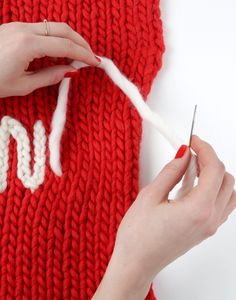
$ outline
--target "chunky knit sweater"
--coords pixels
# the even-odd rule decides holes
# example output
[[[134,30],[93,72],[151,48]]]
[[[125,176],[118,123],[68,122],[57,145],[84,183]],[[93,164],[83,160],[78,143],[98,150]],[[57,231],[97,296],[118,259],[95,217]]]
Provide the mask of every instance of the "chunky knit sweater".
[[[86,68],[80,70],[79,76],[71,80],[65,128],[63,134],[60,154],[63,174],[60,178],[54,174],[49,165],[48,136],[50,132],[50,126],[58,95],[58,85],[39,89],[26,96],[0,99],[0,169],[0,299],[91,299],[103,276],[112,252],[118,227],[125,213],[135,199],[139,189],[139,154],[142,129],[140,117],[127,98],[102,70],[97,68]],[[14,21],[29,22],[40,22],[45,18],[49,21],[66,22],[87,40],[96,54],[111,58],[123,73],[138,86],[144,98],[148,95],[154,78],[161,66],[164,47],[159,6],[159,0],[63,0],[1,0],[0,5],[0,24]],[[30,69],[36,69],[53,64],[49,57],[31,62]],[[32,174],[37,183],[34,189],[29,188]],[[152,289],[146,299],[155,299]],[[64,63],[64,58],[58,61]]]

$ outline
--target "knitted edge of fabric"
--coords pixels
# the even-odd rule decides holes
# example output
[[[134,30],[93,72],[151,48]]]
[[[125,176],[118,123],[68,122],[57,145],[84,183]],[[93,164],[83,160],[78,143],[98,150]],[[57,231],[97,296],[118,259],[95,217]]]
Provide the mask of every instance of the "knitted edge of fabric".
[[[48,162],[48,147],[46,143],[46,161],[44,181],[33,193],[25,187],[17,176],[17,153],[15,140],[11,139],[9,146],[9,153],[7,181],[7,188],[0,196],[0,260],[0,299],[90,299],[104,274],[113,248],[116,231],[123,216],[138,194],[139,170],[139,154],[141,134],[141,121],[137,113],[124,95],[112,83],[102,71],[91,68],[90,70],[81,70],[80,77],[73,80],[70,88],[66,127],[64,132],[61,153],[64,175],[58,179],[50,170]],[[164,46],[160,16],[159,1],[99,1],[94,2],[86,0],[80,3],[73,1],[51,1],[5,0],[0,3],[0,23],[7,23],[12,21],[39,22],[45,18],[49,21],[66,22],[83,36],[91,45],[95,53],[111,58],[123,73],[139,87],[144,99],[148,95],[153,80],[161,66]],[[37,90],[28,96],[1,99],[0,108],[0,117],[9,116],[22,124],[29,138],[30,149],[28,154],[33,158],[33,127],[37,120],[41,121],[45,130],[47,141],[52,116],[56,103],[59,85]],[[35,69],[51,65],[50,59],[46,58],[32,63],[31,68]],[[155,299],[152,289],[146,299]]]

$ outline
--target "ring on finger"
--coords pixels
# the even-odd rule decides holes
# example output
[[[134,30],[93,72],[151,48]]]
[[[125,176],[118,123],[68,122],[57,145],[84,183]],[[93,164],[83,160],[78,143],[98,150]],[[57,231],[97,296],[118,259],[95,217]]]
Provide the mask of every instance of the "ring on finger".
[[[48,36],[49,34],[48,23],[47,19],[45,19],[43,20],[45,27],[45,36]]]

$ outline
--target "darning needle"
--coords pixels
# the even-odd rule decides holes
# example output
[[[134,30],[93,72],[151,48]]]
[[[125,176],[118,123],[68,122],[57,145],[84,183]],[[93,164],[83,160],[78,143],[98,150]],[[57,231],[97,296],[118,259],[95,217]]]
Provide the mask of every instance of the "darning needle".
[[[197,105],[195,105],[193,117],[192,122],[190,135],[189,142],[189,147],[191,147],[191,144],[193,132],[195,120],[197,108]]]

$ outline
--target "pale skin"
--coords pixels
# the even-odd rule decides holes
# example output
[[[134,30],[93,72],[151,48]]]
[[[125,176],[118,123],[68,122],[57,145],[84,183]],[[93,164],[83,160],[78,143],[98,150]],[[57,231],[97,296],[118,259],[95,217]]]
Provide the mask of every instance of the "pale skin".
[[[15,96],[24,96],[34,91],[35,89],[55,84],[61,81],[66,73],[72,71],[76,70],[68,64],[62,65],[55,65],[51,67],[41,69],[33,72],[27,70],[30,62],[37,58],[41,58],[47,56],[56,62],[56,58],[63,57],[73,60],[79,60],[90,65],[95,66],[99,64],[90,46],[82,36],[65,23],[53,22],[48,22],[48,26],[50,35],[45,37],[45,28],[43,22],[35,23],[12,22],[0,25],[0,64],[1,68],[0,77],[0,97]]]
[[[166,266],[204,240],[215,234],[218,228],[225,222],[236,206],[236,193],[234,189],[235,180],[233,176],[226,171],[224,164],[219,158],[211,145],[194,135],[190,146],[196,152],[199,171],[197,184],[187,196],[172,202],[168,201],[170,192],[184,175],[190,159],[190,148],[187,149],[183,157],[171,160],[161,171],[151,183],[141,190],[134,202],[125,215],[119,227],[112,256],[104,276],[92,300],[108,299],[119,300],[144,299],[148,292],[153,278]],[[89,44],[76,32],[64,23],[50,22],[50,36],[44,36],[43,23],[18,23],[4,24],[0,26],[0,63],[1,67],[0,80],[0,98],[18,95],[26,95],[38,88],[59,83],[67,72],[75,70],[69,65],[60,66],[58,65],[34,72],[27,71],[29,64],[33,59],[48,56],[53,58],[62,57],[79,60],[94,66],[99,64]]]

